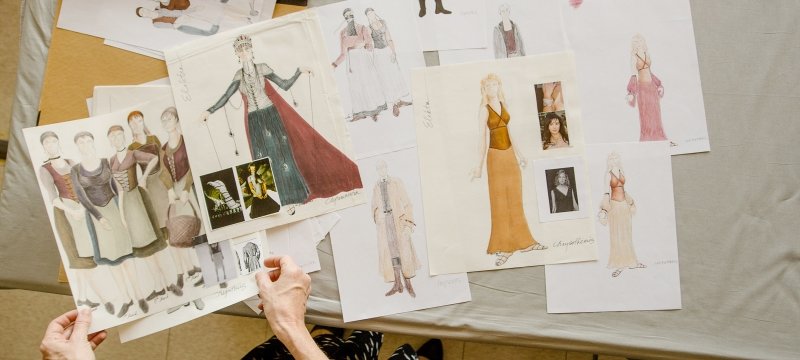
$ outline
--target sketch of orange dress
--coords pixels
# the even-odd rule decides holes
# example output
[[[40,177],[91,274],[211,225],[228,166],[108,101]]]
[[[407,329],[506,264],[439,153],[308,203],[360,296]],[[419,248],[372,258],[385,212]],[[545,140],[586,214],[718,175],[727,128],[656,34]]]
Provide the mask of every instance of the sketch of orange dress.
[[[491,218],[491,233],[487,253],[492,254],[499,252],[513,252],[527,248],[537,243],[532,236],[524,213],[522,199],[522,181],[520,168],[512,146],[507,126],[510,121],[510,116],[501,102],[501,113],[499,114],[489,105],[487,105],[489,114],[487,124],[490,131],[490,140],[487,158],[487,170],[490,200]]]
[[[614,173],[610,171],[610,183],[611,191],[609,203],[601,205],[608,213],[608,222],[610,234],[610,253],[607,267],[611,269],[618,269],[626,267],[632,268],[637,266],[638,262],[633,245],[632,232],[633,199],[624,191],[625,177],[622,173],[617,177]]]

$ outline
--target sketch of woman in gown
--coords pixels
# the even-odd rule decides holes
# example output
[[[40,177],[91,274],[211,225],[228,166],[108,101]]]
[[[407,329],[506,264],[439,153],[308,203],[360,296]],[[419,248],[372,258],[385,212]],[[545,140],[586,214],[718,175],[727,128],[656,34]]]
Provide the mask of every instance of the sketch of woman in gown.
[[[501,81],[496,74],[488,74],[481,82],[481,91],[482,99],[478,117],[480,139],[478,164],[470,174],[473,180],[481,177],[484,161],[486,161],[491,217],[491,233],[487,253],[496,255],[495,265],[499,266],[503,264],[517,251],[543,250],[548,248],[538,243],[531,234],[524,212],[522,198],[522,181],[520,167],[526,167],[526,160],[513,145],[513,138],[508,127],[511,117],[507,110]]]
[[[361,180],[356,164],[324,138],[301,117],[277,92],[269,82],[273,83],[284,90],[289,90],[302,73],[312,74],[308,67],[298,68],[290,79],[280,78],[266,63],[254,63],[251,37],[241,34],[232,45],[243,67],[236,71],[231,84],[219,100],[201,116],[201,120],[206,121],[210,114],[222,108],[233,95],[238,91],[243,98],[245,106],[245,124],[251,155],[253,160],[271,157],[273,173],[282,205],[303,204],[318,198],[327,198],[340,193],[362,188]]]
[[[545,117],[543,133],[543,148],[544,150],[568,147],[570,146],[569,142],[569,138],[564,120],[558,113],[548,113]]]
[[[499,13],[501,17],[501,21],[494,29],[493,41],[495,56],[498,59],[525,56],[525,47],[517,24],[510,20],[510,6],[506,3],[499,6]]]
[[[624,189],[626,179],[619,154],[612,152],[607,159],[607,171],[604,184],[608,185],[609,192],[605,193],[601,203],[599,217],[601,224],[609,226],[610,236],[610,253],[607,267],[614,270],[611,276],[616,277],[620,275],[624,268],[634,269],[647,267],[638,261],[634,250],[632,234],[632,217],[635,213],[636,207],[633,199]]]
[[[640,33],[633,37],[631,45],[631,59],[633,74],[630,78],[627,88],[627,100],[630,107],[638,106],[640,121],[640,141],[650,141],[667,140],[662,124],[660,101],[664,94],[664,90],[661,80],[651,72],[652,60],[648,52],[646,41]]]
[[[127,121],[133,135],[132,143],[127,147],[131,151],[139,150],[156,156],[157,160],[155,168],[147,175],[145,188],[151,207],[155,213],[158,226],[166,236],[166,223],[168,203],[167,190],[160,178],[163,171],[163,165],[161,162],[161,151],[162,145],[157,136],[153,135],[147,127],[144,121],[144,115],[139,111],[133,111],[128,116]],[[146,164],[142,164],[140,169],[144,175],[146,168]]]
[[[75,282],[77,305],[95,308],[101,304],[89,300],[88,290],[89,286],[103,303],[106,310],[109,314],[114,314],[114,307],[112,303],[107,301],[95,282],[91,269],[98,267],[93,258],[94,254],[90,230],[87,221],[87,211],[79,202],[71,176],[71,168],[77,164],[73,160],[62,158],[59,136],[51,131],[46,131],[40,135],[40,143],[48,158],[39,169],[39,177],[43,184],[53,208],[54,223],[61,243],[67,257],[67,265],[74,275],[69,279]]]
[[[406,85],[397,57],[397,52],[394,40],[385,21],[377,15],[373,8],[366,8],[365,13],[369,21],[370,34],[373,41],[373,61],[387,102],[392,104],[392,112],[395,117],[399,116],[401,107],[411,105],[409,88]]]
[[[166,239],[158,226],[155,212],[150,206],[151,202],[146,191],[140,185],[149,183],[149,175],[158,163],[158,156],[139,150],[129,151],[123,128],[118,125],[114,125],[109,128],[107,135],[112,147],[116,152],[109,160],[113,177],[121,188],[118,192],[119,206],[132,243],[134,257],[144,264],[153,280],[154,288],[145,300],[149,301],[166,294],[167,289],[177,296],[182,296],[183,292],[174,284],[170,284],[166,278],[166,274],[170,261],[168,253],[162,250],[167,248]],[[137,174],[138,165],[145,166],[140,183]]]
[[[108,161],[97,156],[94,144],[94,137],[91,133],[85,131],[75,134],[74,141],[81,155],[81,162],[73,167],[71,171],[72,182],[79,201],[90,214],[95,235],[92,239],[95,262],[100,265],[109,265],[108,268],[115,282],[120,288],[122,297],[129,299],[122,306],[117,316],[122,318],[133,304],[133,299],[138,299],[139,308],[146,314],[150,308],[146,301],[138,283],[136,275],[137,271],[135,262],[130,260],[133,256],[133,244],[122,217],[117,202],[117,197],[122,188],[114,178]]]

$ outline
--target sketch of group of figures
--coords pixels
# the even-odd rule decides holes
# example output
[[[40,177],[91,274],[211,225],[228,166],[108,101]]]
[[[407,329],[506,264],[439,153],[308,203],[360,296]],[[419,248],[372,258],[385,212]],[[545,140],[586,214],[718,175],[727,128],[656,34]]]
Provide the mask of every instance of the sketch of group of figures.
[[[252,17],[258,16],[260,12],[255,8],[257,0],[153,0],[151,6],[135,8],[135,13],[137,17],[150,20],[154,27],[159,28],[173,29],[190,35],[209,36],[217,33],[225,15],[222,7],[230,2],[248,1],[250,10],[248,14]],[[252,23],[252,19],[248,19],[246,23]]]
[[[331,63],[335,70],[344,63],[350,90],[352,111],[351,122],[367,118],[377,121],[380,113],[391,108],[393,116],[398,117],[402,107],[411,105],[410,93],[398,61],[397,47],[386,22],[371,8],[367,8],[364,13],[369,25],[363,25],[356,22],[352,8],[346,8],[342,13],[347,25],[339,32],[340,48],[340,55]]]
[[[105,157],[96,152],[94,133],[82,130],[70,137],[81,158],[77,160],[62,157],[61,139],[66,135],[47,130],[38,138],[47,158],[39,170],[39,177],[46,192],[46,201],[53,206],[54,223],[66,256],[67,264],[74,274],[77,305],[95,308],[102,304],[107,312],[120,318],[126,315],[135,302],[144,314],[149,310],[148,302],[170,296],[182,297],[185,281],[196,280],[201,271],[191,249],[194,237],[202,231],[192,186],[192,178],[175,107],[168,107],[161,115],[161,123],[168,135],[167,143],[163,143],[147,129],[141,111],[132,111],[126,119],[133,136],[132,142],[126,138],[125,129],[119,125],[110,126],[105,134],[114,152]],[[99,266],[113,277],[116,289],[96,286],[94,269]],[[142,265],[152,278],[153,289],[143,289],[136,274]],[[122,302],[118,309],[113,300],[120,295]],[[196,300],[195,305],[202,309],[202,301]],[[98,298],[91,299],[89,287]],[[202,278],[192,285],[202,286]],[[175,269],[175,275],[168,274],[168,269]]]

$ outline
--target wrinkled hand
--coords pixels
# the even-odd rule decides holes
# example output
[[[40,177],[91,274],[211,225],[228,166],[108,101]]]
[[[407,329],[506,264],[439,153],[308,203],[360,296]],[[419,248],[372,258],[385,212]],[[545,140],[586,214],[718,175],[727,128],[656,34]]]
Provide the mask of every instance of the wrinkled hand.
[[[112,227],[110,222],[105,218],[101,218],[99,221],[101,225],[103,228],[104,229],[108,231],[112,230]]]
[[[208,119],[210,116],[210,112],[208,111],[204,111],[200,116],[200,121],[206,123]]]
[[[294,331],[306,331],[304,318],[307,300],[310,293],[310,278],[289,256],[271,256],[264,261],[265,267],[274,269],[267,271],[261,271],[256,274],[256,280],[260,290],[259,295],[261,302],[259,306],[264,312],[270,326],[277,336],[282,341]]]
[[[181,193],[179,200],[180,200],[182,204],[186,204],[189,198],[188,191],[184,190]]]
[[[40,347],[43,359],[95,359],[94,350],[106,339],[107,335],[105,331],[102,331],[87,335],[88,330],[91,323],[91,309],[82,309],[80,310],[72,310],[51,321],[47,328]]]

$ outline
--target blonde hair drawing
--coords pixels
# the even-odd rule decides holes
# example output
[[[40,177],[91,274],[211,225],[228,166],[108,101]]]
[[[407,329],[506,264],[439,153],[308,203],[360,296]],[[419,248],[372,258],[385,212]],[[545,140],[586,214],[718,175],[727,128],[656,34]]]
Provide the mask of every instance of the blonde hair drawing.
[[[498,86],[497,98],[503,103],[506,104],[506,100],[504,95],[502,82],[498,75],[491,73],[484,77],[481,81],[481,108],[485,107],[489,102],[489,96],[485,88],[491,83],[496,82]]]
[[[640,51],[643,53],[647,53],[648,50],[646,41],[643,35],[637,33],[632,37],[631,44],[631,68],[634,75],[638,74],[637,63],[637,55]]]

